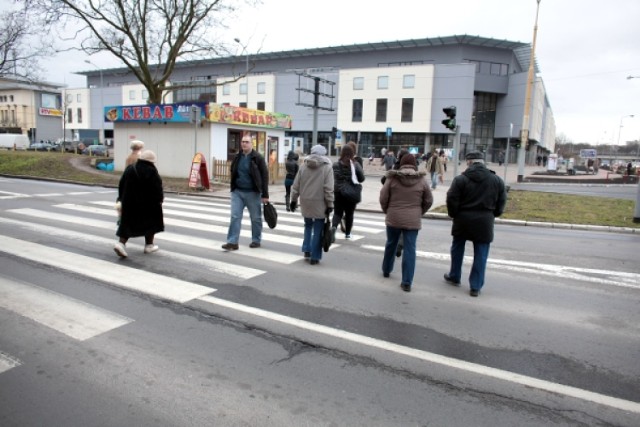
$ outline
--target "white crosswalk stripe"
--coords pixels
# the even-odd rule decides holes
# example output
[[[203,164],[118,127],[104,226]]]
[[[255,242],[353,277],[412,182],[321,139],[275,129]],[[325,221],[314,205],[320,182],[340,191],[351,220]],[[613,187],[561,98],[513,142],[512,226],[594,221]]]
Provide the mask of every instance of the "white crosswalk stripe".
[[[20,360],[0,351],[0,374],[13,368],[21,365],[22,363]]]
[[[168,263],[179,261],[199,267],[215,275],[237,281],[248,280],[266,273],[266,269],[247,265],[252,259],[270,263],[289,264],[303,260],[300,251],[304,229],[301,213],[279,211],[279,223],[275,230],[263,229],[263,242],[287,246],[283,249],[270,248],[268,244],[257,250],[251,250],[226,252],[220,247],[226,242],[229,220],[229,200],[167,197],[164,206],[166,232],[156,235],[156,242],[161,245],[162,250],[154,254],[153,259],[166,259]],[[0,218],[0,223],[15,228],[21,228],[39,235],[46,235],[68,241],[78,241],[102,247],[112,256],[112,247],[117,237],[108,238],[98,234],[108,231],[114,234],[117,227],[114,202],[102,200],[83,203],[67,203],[53,204],[50,210],[27,208],[8,209],[4,211],[14,218]],[[368,233],[377,234],[384,231],[384,223],[380,216],[363,214],[357,216],[356,227],[361,235],[354,235],[352,240],[363,239]],[[142,252],[143,246],[133,239],[126,245],[130,255]],[[251,234],[249,217],[245,215],[241,237],[250,240]],[[194,248],[202,254],[192,255],[173,248],[172,244]],[[338,232],[338,242],[332,246],[332,250],[339,250],[342,237]],[[90,192],[70,192],[64,194],[73,195],[97,194]],[[115,190],[108,190],[100,193],[115,193]],[[11,252],[10,248],[5,244],[5,252]],[[75,231],[78,225],[85,230]],[[74,257],[74,254],[67,253],[66,257]],[[23,253],[15,250],[14,255]],[[48,254],[47,259],[55,258]],[[26,258],[37,260],[34,256]]]
[[[221,274],[239,279],[246,280],[265,273],[263,270],[238,265],[235,263],[224,262],[207,258],[185,255],[180,253],[163,250],[153,256],[167,259],[183,261],[202,268],[207,271],[217,274]],[[45,225],[3,218],[0,218],[0,224],[9,224],[15,227],[33,231],[41,235],[46,235],[60,237],[70,241],[81,241],[99,245],[108,248],[115,243],[113,239],[96,236],[83,232],[78,232],[58,227],[53,227]],[[209,249],[221,250],[218,245],[214,248],[211,247],[211,241],[197,238],[194,243],[192,236],[188,239],[184,236],[170,234],[176,239],[167,238],[161,239],[167,241],[173,241],[177,243],[189,244]],[[128,247],[142,252],[144,246],[133,243],[128,243]],[[292,256],[287,260],[291,262],[299,260],[299,256],[294,257]],[[273,255],[274,259],[277,255]]]
[[[132,322],[131,319],[58,293],[33,285],[15,282],[0,277],[0,307],[10,310],[66,335],[78,340],[85,340]]]
[[[5,236],[0,236],[0,251],[64,270],[69,271],[124,288],[129,289],[171,301],[182,303],[213,292],[214,289],[178,279],[133,268],[38,244]],[[135,276],[135,280],[130,279]]]

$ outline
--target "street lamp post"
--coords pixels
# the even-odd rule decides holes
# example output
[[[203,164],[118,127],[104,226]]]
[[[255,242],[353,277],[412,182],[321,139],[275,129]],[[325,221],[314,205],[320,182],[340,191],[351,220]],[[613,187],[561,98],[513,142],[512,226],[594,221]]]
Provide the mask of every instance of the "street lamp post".
[[[517,182],[523,182],[524,178],[526,147],[529,135],[529,124],[530,108],[532,87],[534,78],[536,38],[537,37],[538,19],[539,6],[541,0],[537,0],[536,13],[532,44],[528,74],[526,89],[525,101],[522,128],[521,127],[520,147],[518,151],[518,171]]]
[[[246,45],[242,44],[239,38],[234,38],[234,41],[240,45],[243,49],[243,54],[244,52],[246,57],[245,60],[245,69],[246,91],[246,106],[248,109],[249,105],[249,82],[248,78],[249,66],[249,53]]]
[[[100,97],[101,101],[100,116],[101,117],[100,122],[100,130],[99,139],[101,144],[104,144],[104,85],[103,74],[102,69],[87,59],[84,62],[93,66],[97,68],[100,74]]]
[[[640,178],[637,184],[637,190],[636,203],[634,212],[633,221],[635,223],[640,223]],[[627,76],[627,80],[633,79],[636,78],[640,78],[640,76],[633,76],[629,75],[631,76]],[[622,120],[621,118],[621,122],[622,124]]]
[[[623,116],[620,118],[620,122],[618,136],[617,144],[615,145],[619,145],[620,143],[621,136],[621,132],[623,125],[623,119],[628,117],[633,118],[634,116],[632,113],[631,115],[627,115]]]

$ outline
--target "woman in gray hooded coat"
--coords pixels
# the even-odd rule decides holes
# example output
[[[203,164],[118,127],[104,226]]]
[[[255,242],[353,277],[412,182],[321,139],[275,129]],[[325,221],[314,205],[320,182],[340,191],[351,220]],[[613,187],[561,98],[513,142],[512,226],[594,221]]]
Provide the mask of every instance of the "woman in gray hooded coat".
[[[331,160],[326,156],[327,150],[322,145],[316,145],[311,148],[311,154],[306,157],[295,178],[291,191],[291,200],[289,208],[293,213],[297,208],[299,198],[302,215],[304,219],[304,235],[302,250],[306,259],[310,259],[310,264],[317,264],[322,257],[322,234],[325,218],[333,211],[334,201],[334,178]]]

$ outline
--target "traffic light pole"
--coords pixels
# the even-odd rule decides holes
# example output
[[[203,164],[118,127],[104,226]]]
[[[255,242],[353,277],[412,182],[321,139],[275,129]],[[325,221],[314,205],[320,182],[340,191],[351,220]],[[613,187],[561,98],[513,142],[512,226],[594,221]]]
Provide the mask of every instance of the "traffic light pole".
[[[458,169],[460,154],[460,126],[456,126],[454,140],[454,176],[455,178],[458,174]]]

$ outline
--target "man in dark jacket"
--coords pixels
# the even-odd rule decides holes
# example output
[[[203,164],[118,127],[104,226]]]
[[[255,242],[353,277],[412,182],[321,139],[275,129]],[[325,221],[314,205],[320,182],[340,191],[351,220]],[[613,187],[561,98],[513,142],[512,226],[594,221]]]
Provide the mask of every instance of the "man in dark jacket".
[[[444,275],[444,279],[451,284],[459,285],[466,241],[472,241],[474,246],[474,259],[469,278],[471,296],[477,297],[484,283],[486,265],[491,242],[493,241],[495,217],[502,215],[506,204],[506,191],[504,181],[485,166],[482,153],[478,152],[471,152],[466,155],[467,168],[462,174],[455,177],[448,192],[446,201],[448,214],[453,220],[452,230],[453,242],[451,248],[451,264],[449,273]]]
[[[241,141],[241,150],[232,161],[231,168],[231,216],[226,243],[221,247],[226,250],[237,250],[244,208],[247,207],[251,218],[252,240],[249,248],[258,248],[261,244],[261,236],[263,223],[261,205],[269,201],[268,186],[268,169],[264,157],[254,150],[252,140],[249,135],[244,135]]]

